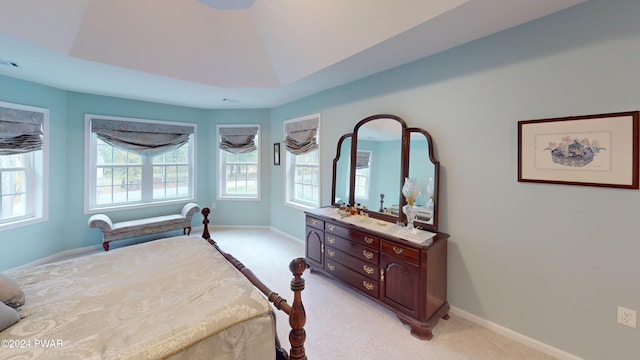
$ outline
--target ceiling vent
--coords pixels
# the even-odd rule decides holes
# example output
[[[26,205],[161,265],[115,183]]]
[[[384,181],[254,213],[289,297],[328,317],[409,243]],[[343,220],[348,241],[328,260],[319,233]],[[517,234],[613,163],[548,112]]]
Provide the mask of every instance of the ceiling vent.
[[[256,0],[198,0],[198,1],[207,5],[215,9],[247,9],[251,7]]]

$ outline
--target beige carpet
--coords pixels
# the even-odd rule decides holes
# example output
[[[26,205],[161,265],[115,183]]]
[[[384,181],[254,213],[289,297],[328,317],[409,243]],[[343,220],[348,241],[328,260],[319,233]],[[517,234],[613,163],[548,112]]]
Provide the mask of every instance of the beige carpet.
[[[306,281],[306,288],[302,295],[307,315],[307,323],[305,327],[307,334],[306,348],[309,359],[326,360],[330,359],[377,360],[399,359],[403,360],[422,359],[454,360],[463,359],[483,360],[487,359],[551,359],[555,358],[453,315],[449,320],[441,320],[433,331],[434,337],[429,341],[422,341],[411,336],[408,328],[401,324],[394,314],[325,275],[306,271],[303,276]],[[221,249],[232,254],[258,275],[265,284],[291,302],[289,283],[292,277],[287,267],[291,259],[305,256],[303,243],[267,229],[245,229],[211,228],[211,237],[218,242]],[[284,346],[288,348],[288,323],[285,316],[278,314],[278,333]]]

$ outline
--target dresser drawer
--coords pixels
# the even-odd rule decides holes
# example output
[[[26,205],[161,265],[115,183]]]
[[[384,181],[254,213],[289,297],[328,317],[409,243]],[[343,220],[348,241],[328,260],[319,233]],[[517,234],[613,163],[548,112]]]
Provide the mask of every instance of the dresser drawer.
[[[313,227],[320,230],[324,230],[325,223],[324,221],[317,218],[306,215],[306,225],[309,226]]]
[[[358,244],[334,235],[325,233],[325,245],[332,247],[348,254],[356,258],[363,260],[372,264],[379,265],[379,254],[378,250],[373,249],[369,247]]]
[[[326,229],[327,233],[330,233],[341,237],[350,239],[352,241],[377,249],[379,248],[379,238],[359,231],[354,230],[331,223],[326,223]]]
[[[378,299],[379,291],[379,283],[356,272],[336,262],[329,260],[327,260],[325,264],[325,270],[329,273],[339,278],[347,283],[364,292]]]
[[[386,241],[382,241],[382,253],[414,264],[419,265],[420,254],[419,250]]]
[[[343,265],[367,277],[377,281],[379,278],[379,267],[368,262],[359,259],[349,255],[335,248],[329,246],[325,246],[325,258],[332,261]]]

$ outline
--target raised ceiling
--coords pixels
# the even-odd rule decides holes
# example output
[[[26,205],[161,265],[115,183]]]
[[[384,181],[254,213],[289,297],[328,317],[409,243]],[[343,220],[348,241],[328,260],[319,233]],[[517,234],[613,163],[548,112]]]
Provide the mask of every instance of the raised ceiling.
[[[246,9],[216,9],[212,5],[216,0],[0,0],[0,60],[18,63],[19,67],[0,65],[0,74],[74,91],[203,108],[270,108],[422,58],[581,3],[586,0],[257,0]]]

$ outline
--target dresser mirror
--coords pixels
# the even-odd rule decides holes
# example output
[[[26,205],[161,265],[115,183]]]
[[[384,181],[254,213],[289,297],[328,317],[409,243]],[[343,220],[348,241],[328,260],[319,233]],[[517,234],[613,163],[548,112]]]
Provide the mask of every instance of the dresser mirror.
[[[371,211],[384,212],[384,208],[390,209],[400,207],[402,199],[398,192],[402,185],[401,173],[403,135],[406,125],[402,119],[389,115],[374,115],[359,122],[354,129],[352,144],[351,163],[356,165],[351,167],[350,184],[351,191],[350,204],[359,204]],[[380,210],[381,195],[384,195],[382,204],[383,210]]]
[[[439,169],[439,163],[435,158],[433,152],[433,143],[428,132],[420,128],[408,128],[407,131],[409,135],[409,156],[408,177],[417,179],[418,186],[421,193],[416,199],[415,206],[419,209],[413,225],[432,231],[437,231],[438,207],[438,189]]]
[[[433,145],[429,132],[420,128],[407,128],[405,121],[394,115],[380,114],[365,118],[356,124],[353,133],[344,135],[339,139],[333,165],[332,205],[337,206],[344,204],[358,204],[362,207],[366,207],[370,216],[392,222],[407,222],[406,216],[400,209],[407,203],[402,194],[402,186],[406,177],[416,178],[421,193],[416,200],[416,205],[419,210],[414,225],[430,231],[437,231],[438,209],[438,190],[439,164],[433,154]]]
[[[337,206],[348,203],[349,199],[349,188],[350,168],[351,140],[352,134],[345,134],[340,138],[338,142],[336,156],[333,161],[333,182],[334,186],[332,188],[332,205]]]

